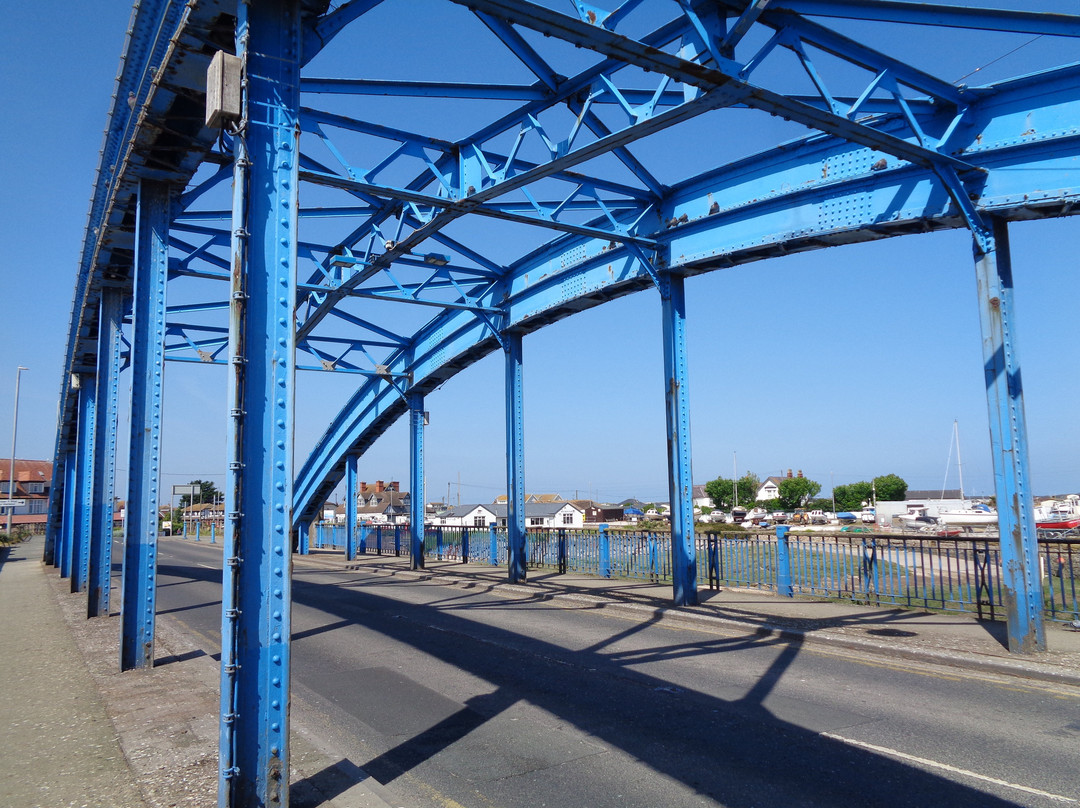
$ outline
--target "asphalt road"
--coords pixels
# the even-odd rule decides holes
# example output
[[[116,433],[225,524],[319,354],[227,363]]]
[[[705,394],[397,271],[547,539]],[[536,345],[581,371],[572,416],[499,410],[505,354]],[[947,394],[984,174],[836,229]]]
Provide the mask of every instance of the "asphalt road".
[[[341,570],[299,560],[294,568],[293,708],[326,744],[380,781],[406,805],[418,808],[467,808],[753,806],[1059,806],[1080,803],[1080,691],[1067,687],[869,657],[748,634],[628,620],[583,604],[578,608],[455,587]],[[216,653],[220,626],[220,546],[165,540],[160,543],[158,611],[182,621],[211,653]]]

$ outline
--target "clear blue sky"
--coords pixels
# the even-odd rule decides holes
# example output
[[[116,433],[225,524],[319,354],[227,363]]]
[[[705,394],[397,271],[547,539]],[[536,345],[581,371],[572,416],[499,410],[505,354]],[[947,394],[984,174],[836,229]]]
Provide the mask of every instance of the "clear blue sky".
[[[688,279],[690,385],[695,482],[730,475],[736,451],[739,471],[766,476],[799,469],[824,487],[892,472],[903,476],[914,489],[943,486],[953,419],[959,419],[966,489],[971,493],[993,493],[970,238],[960,230],[790,256]],[[9,452],[15,367],[24,364],[17,456],[48,459],[53,453],[57,399],[74,281],[101,139],[130,9],[124,2],[86,3],[47,1],[8,7],[0,37],[0,71],[6,123],[2,133],[3,309],[0,372],[0,456]],[[634,495],[652,501],[667,499],[661,336],[658,295],[649,290],[576,316],[525,338],[527,489],[615,500]],[[1080,396],[1073,318],[1080,292],[1075,258],[1080,226],[1075,218],[1012,226],[1020,356],[1025,386],[1034,490],[1041,494],[1080,491],[1080,462],[1074,401]],[[463,501],[490,501],[505,488],[501,357],[489,357],[428,396],[427,471],[429,498],[450,495]],[[166,371],[165,486],[201,478],[223,480],[225,392],[221,369],[170,364]],[[897,56],[933,49],[939,74],[954,79],[1003,56],[970,80],[974,83],[1030,72],[1035,51],[1048,49],[1051,61],[1072,58],[1058,43],[1037,42],[1005,57],[1019,42],[1003,36],[977,52],[928,40],[896,42]],[[299,375],[297,437],[299,462],[355,384],[354,378]],[[398,424],[360,461],[363,479],[408,480],[407,434]],[[437,70],[441,55],[415,45],[418,60],[407,71]],[[1072,2],[1011,4],[1028,9],[1076,10]],[[376,41],[368,58],[382,61],[379,78],[395,75]],[[453,40],[456,9],[438,31]],[[424,8],[443,13],[427,1],[412,4],[420,19]],[[750,129],[746,142],[756,143],[761,134]],[[947,485],[958,484],[954,463]]]

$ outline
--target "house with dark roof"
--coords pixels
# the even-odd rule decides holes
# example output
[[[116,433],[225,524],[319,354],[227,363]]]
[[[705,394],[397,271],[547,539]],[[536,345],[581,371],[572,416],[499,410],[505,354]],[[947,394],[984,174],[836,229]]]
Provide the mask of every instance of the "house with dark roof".
[[[526,502],[525,507],[526,528],[581,528],[584,523],[584,511],[570,502]],[[435,525],[463,527],[485,527],[493,523],[504,528],[507,524],[508,505],[495,503],[490,505],[474,504],[455,506],[436,515]]]
[[[11,459],[0,459],[0,499],[11,499],[22,502],[10,510],[13,531],[17,528],[34,532],[43,532],[48,518],[48,502],[52,479],[52,463],[48,461],[16,459],[14,463],[14,484],[9,478],[11,467]],[[2,508],[0,512],[0,529],[6,528],[8,508]]]

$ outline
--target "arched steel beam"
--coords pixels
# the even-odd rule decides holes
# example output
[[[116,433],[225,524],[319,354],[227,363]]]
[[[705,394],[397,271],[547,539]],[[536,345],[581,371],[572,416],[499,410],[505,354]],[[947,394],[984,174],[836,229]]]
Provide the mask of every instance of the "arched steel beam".
[[[815,135],[707,173],[674,187],[662,206],[662,215],[676,224],[662,234],[672,270],[693,274],[782,254],[923,231],[964,226],[964,219],[931,172],[827,135]],[[1073,66],[1003,83],[986,92],[972,111],[968,150],[989,168],[978,207],[1010,220],[1069,214],[1080,197],[1080,67]],[[555,239],[508,268],[506,283],[493,292],[491,302],[499,301],[505,312],[505,325],[528,333],[568,315],[651,285],[646,270],[621,247],[572,234]],[[342,459],[347,452],[361,453],[406,410],[395,391],[382,379],[372,378],[360,388],[332,423],[296,477],[294,511],[298,520],[310,518],[339,481]],[[409,348],[398,351],[389,364],[393,373],[411,373],[416,390],[428,391],[498,347],[490,329],[466,312],[445,311],[416,334]],[[1055,178],[1054,187],[1045,187],[1049,168]]]

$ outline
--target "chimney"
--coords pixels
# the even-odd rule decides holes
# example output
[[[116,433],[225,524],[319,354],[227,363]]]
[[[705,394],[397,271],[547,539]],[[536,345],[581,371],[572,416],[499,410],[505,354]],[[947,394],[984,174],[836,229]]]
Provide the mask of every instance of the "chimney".
[[[384,481],[378,479],[375,484],[375,494],[383,493],[385,490]]]
[[[368,489],[368,484],[364,481],[359,482],[359,494],[366,494]]]
[[[792,478],[792,469],[789,468],[787,471],[787,478]]]
[[[388,491],[396,492],[400,492],[400,485],[399,481],[391,481],[387,486]]]
[[[803,474],[802,470],[798,470],[797,477],[799,478],[803,478]]]

